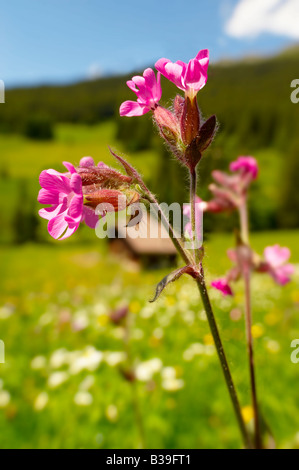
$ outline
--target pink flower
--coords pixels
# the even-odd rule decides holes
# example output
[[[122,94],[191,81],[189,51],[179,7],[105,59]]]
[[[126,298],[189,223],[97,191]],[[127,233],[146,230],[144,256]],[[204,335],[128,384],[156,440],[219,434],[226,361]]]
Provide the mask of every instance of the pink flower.
[[[42,204],[49,204],[50,206],[39,211],[40,216],[48,220],[48,230],[50,235],[56,239],[64,239],[72,235],[78,228],[83,219],[90,228],[95,228],[98,218],[92,209],[83,205],[82,179],[72,164],[64,161],[64,166],[68,169],[69,173],[60,173],[52,169],[43,171],[40,175],[39,181],[42,188],[39,192],[38,201]]]
[[[79,165],[80,168],[92,168],[96,166],[92,157],[88,156],[81,158]],[[97,167],[102,168],[109,168],[105,163],[101,162],[99,162],[97,166]]]
[[[240,156],[238,159],[230,164],[230,170],[234,172],[236,171],[240,171],[243,175],[250,175],[252,180],[256,180],[258,173],[258,167],[257,162],[255,158],[250,156]]]
[[[183,90],[192,97],[196,95],[198,91],[204,87],[207,81],[207,73],[209,62],[209,50],[201,50],[194,59],[191,59],[188,64],[180,61],[173,63],[168,59],[162,58],[156,62],[155,66],[157,70],[169,80],[175,84],[179,89]]]
[[[225,278],[219,278],[211,283],[211,286],[217,289],[218,290],[225,296],[229,295],[232,296],[233,294],[232,290],[227,281]]]
[[[162,92],[160,82],[160,73],[157,74],[157,80],[154,72],[151,68],[147,68],[143,73],[143,77],[139,76],[135,76],[130,80],[126,82],[128,86],[137,96],[137,102],[133,101],[126,101],[121,104],[119,112],[120,112],[120,116],[125,116],[130,117],[135,116],[139,116],[143,115],[149,111],[155,109],[158,103],[161,98]]]
[[[233,173],[228,174],[222,171],[216,170],[212,171],[212,176],[217,184],[210,184],[209,188],[214,197],[212,200],[208,201],[206,210],[210,212],[217,212],[230,211],[239,208],[245,203],[250,185],[257,177],[258,173],[258,166],[255,158],[248,156],[249,157],[242,156],[230,164],[230,169]]]
[[[262,269],[263,271],[267,271],[279,285],[284,285],[290,281],[291,277],[294,272],[294,266],[287,262],[290,257],[290,250],[286,247],[281,247],[277,244],[275,245],[266,247],[264,251],[264,257],[266,261]]]

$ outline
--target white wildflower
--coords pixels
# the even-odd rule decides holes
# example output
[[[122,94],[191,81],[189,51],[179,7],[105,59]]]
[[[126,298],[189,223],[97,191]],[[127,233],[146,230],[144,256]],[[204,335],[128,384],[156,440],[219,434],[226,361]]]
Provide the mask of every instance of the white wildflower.
[[[79,406],[88,406],[92,404],[93,400],[93,398],[91,394],[87,391],[78,391],[75,396],[74,399],[75,404]]]
[[[107,407],[106,412],[106,416],[108,420],[112,422],[116,422],[118,418],[118,410],[116,406],[112,404],[111,404]]]
[[[48,395],[46,392],[41,392],[36,398],[34,402],[34,408],[36,411],[40,411],[44,409],[46,406],[49,400],[49,396]]]
[[[9,392],[6,390],[0,390],[0,408],[5,408],[9,403],[11,398]]]
[[[58,372],[54,372],[49,376],[48,380],[48,384],[49,388],[55,388],[59,386],[65,382],[69,377],[69,376],[66,372],[62,371],[56,371]]]
[[[45,368],[47,361],[46,357],[41,355],[34,357],[31,361],[30,365],[33,370],[37,370]]]

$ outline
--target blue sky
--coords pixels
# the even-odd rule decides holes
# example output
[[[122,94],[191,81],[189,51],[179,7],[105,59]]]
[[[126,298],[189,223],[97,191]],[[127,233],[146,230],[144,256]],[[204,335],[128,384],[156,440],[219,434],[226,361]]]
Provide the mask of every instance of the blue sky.
[[[199,49],[209,48],[212,62],[224,58],[234,58],[252,54],[265,54],[272,53],[299,40],[298,32],[299,14],[298,8],[299,0],[157,0],[149,2],[129,0],[0,0],[0,42],[1,46],[0,77],[7,86],[68,82],[110,74],[129,72],[152,64],[161,57],[186,61],[195,56]]]

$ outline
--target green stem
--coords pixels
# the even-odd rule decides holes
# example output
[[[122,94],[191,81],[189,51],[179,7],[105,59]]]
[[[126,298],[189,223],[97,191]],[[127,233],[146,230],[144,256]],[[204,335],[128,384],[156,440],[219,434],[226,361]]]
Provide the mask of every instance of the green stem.
[[[230,370],[219,333],[217,325],[208,294],[205,283],[203,267],[200,264],[201,274],[200,278],[196,280],[208,320],[210,328],[221,365],[224,376],[229,393],[233,406],[237,420],[243,440],[244,444],[246,448],[252,448],[252,446],[248,432],[245,425],[235,387]]]
[[[191,170],[190,171],[190,197],[191,215],[191,219],[192,237],[194,245],[194,249],[195,261],[198,266],[200,262],[200,256],[198,246],[198,240],[196,222],[196,211],[195,206],[196,198],[197,176],[195,168]]]
[[[161,221],[164,227],[167,231],[175,247],[180,255],[187,265],[193,265],[194,261],[190,253],[185,250],[180,240],[176,235],[173,228],[168,219],[162,210],[160,205],[154,195],[148,190],[147,196],[148,200],[152,203],[158,217]]]
[[[226,383],[233,406],[244,444],[245,448],[252,448],[251,441],[243,419],[240,406],[235,387],[226,357],[216,322],[205,284],[203,267],[200,262],[200,271],[199,276],[196,280],[207,316],[213,338],[225,379]],[[194,260],[189,253],[183,246],[179,239],[175,235],[173,228],[161,208],[155,196],[145,187],[148,200],[153,203],[157,213],[161,221],[167,230],[172,241],[178,252],[182,257],[185,262],[189,265],[194,265]],[[192,189],[194,196],[193,198],[195,202],[196,186],[196,178],[192,178]],[[195,210],[195,203],[193,207]]]
[[[206,287],[203,267],[200,261],[200,254],[197,246],[196,213],[195,205],[197,182],[196,173],[196,169],[190,169],[190,195],[191,217],[191,225],[193,234],[194,246],[194,254],[197,266],[200,268],[199,275],[196,281],[206,313],[216,349],[219,358],[226,383],[240,429],[244,444],[247,448],[251,448],[251,443],[243,418],[235,387],[224,350],[217,325]]]
[[[254,422],[255,446],[258,450],[262,448],[262,443],[260,429],[258,405],[255,374],[253,346],[252,327],[251,298],[250,286],[251,274],[249,266],[243,266],[242,273],[245,289],[245,315],[246,337],[248,356],[249,367],[251,398],[254,416]],[[249,245],[249,231],[248,216],[247,203],[246,199],[239,210],[240,218],[241,235],[243,242]]]

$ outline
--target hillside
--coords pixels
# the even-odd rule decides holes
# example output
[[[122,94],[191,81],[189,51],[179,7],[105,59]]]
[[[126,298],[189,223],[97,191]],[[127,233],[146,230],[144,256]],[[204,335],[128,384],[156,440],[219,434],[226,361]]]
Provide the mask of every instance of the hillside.
[[[0,182],[3,194],[9,195],[9,211],[5,211],[7,201],[3,200],[0,205],[3,215],[0,231],[10,233],[13,225],[18,240],[20,212],[28,227],[36,226],[36,206],[31,203],[36,199],[38,173],[46,164],[56,168],[62,160],[78,159],[84,154],[101,155],[100,158],[106,158],[108,144],[116,145],[118,149],[128,152],[133,162],[140,168],[153,189],[163,201],[186,202],[185,186],[181,170],[176,162],[170,159],[167,151],[158,138],[157,132],[153,132],[150,116],[139,118],[119,118],[118,113],[119,104],[126,99],[133,99],[133,94],[126,86],[127,76],[118,76],[64,86],[45,86],[7,90],[5,105],[0,106],[0,129],[2,133],[0,145]],[[299,170],[299,106],[292,103],[290,99],[292,79],[299,78],[298,62],[299,48],[294,48],[271,58],[214,65],[210,67],[208,83],[199,94],[199,105],[205,117],[216,113],[219,124],[219,131],[214,143],[201,162],[199,195],[205,199],[209,197],[207,186],[211,182],[210,173],[215,168],[227,169],[228,163],[239,155],[250,154],[257,157],[261,168],[259,180],[254,185],[251,200],[251,224],[253,229],[282,228],[299,228],[299,199],[297,188],[297,177]],[[215,218],[208,216],[205,222],[206,228],[212,230],[230,228],[232,224],[231,218],[219,217],[215,225]],[[163,79],[163,91],[162,104],[170,105],[176,90],[172,84]],[[23,200],[28,187],[27,206],[20,209],[17,202]]]

